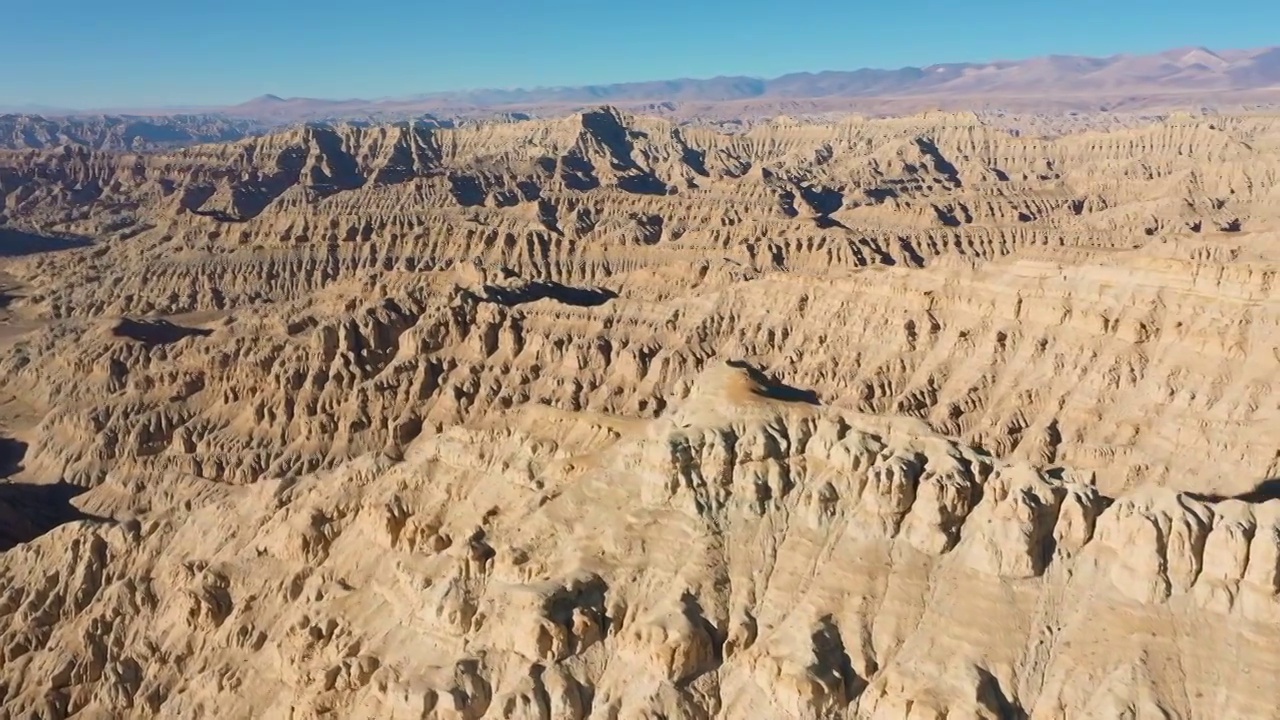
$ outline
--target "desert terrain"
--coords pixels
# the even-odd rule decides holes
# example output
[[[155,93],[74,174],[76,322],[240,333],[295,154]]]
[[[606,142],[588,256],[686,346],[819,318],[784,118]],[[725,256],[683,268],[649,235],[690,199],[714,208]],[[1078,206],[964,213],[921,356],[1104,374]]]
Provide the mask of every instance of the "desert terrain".
[[[950,718],[1280,718],[1280,114],[1240,111],[1120,118],[933,111],[895,117],[763,118],[733,131],[604,106],[551,118],[463,123],[331,123],[274,130],[192,119],[172,146],[143,141],[103,120],[67,132],[18,120],[0,157],[0,595],[0,718]]]

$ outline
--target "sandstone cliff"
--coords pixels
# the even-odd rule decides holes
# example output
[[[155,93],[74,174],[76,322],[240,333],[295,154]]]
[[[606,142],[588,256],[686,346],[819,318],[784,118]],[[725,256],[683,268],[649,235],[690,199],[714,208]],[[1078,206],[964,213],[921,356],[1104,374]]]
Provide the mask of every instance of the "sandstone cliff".
[[[1043,137],[969,114],[803,124],[779,119],[733,136],[603,109],[557,120],[444,128],[413,126],[311,128],[145,155],[70,147],[0,153],[4,256],[0,264],[0,461],[11,478],[0,490],[0,717],[875,717],[1278,717],[1280,504],[1275,502],[1280,422],[1279,123],[1269,116],[1174,117],[1141,127]]]

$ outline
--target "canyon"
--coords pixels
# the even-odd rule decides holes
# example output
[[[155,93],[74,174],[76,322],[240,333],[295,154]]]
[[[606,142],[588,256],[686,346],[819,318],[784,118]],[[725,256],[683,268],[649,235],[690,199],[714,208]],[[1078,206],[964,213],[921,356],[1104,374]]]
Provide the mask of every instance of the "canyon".
[[[1280,118],[1266,111],[1061,119],[934,111],[900,117],[765,118],[733,132],[604,106],[549,118],[475,122],[328,123],[138,148],[107,131],[86,142],[14,142],[0,152],[0,571],[0,718],[124,717],[635,718],[1280,718],[1280,618]]]

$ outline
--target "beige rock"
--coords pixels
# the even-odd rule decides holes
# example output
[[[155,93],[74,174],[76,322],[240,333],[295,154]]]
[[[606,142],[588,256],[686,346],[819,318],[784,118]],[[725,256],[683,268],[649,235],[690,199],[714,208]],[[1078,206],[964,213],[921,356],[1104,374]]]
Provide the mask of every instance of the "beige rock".
[[[81,717],[706,718],[1279,717],[1280,699],[1280,464],[1273,439],[1280,433],[1279,123],[1268,115],[1174,117],[1111,130],[1019,135],[978,114],[763,123],[733,135],[603,109],[552,120],[472,125],[306,128],[229,143],[139,154],[73,147],[0,152],[1,233],[91,236],[90,247],[0,258],[0,672],[0,719]]]

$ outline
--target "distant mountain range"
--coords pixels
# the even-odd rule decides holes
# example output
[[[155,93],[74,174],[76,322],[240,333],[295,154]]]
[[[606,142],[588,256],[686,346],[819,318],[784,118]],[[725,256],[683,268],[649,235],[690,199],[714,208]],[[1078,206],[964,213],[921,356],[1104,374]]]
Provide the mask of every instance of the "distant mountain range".
[[[1177,49],[1153,55],[1098,58],[1071,56],[1051,56],[1020,61],[945,64],[892,70],[874,69],[796,73],[766,80],[747,77],[721,77],[705,80],[690,79],[577,87],[522,90],[486,90],[418,96],[415,100],[441,100],[491,106],[556,102],[591,103],[626,101],[731,101],[763,98],[800,99],[928,94],[1039,94],[1047,92],[1130,92],[1249,89],[1280,86],[1280,47],[1249,51],[1215,52],[1198,47]]]
[[[709,105],[730,104],[759,111],[820,110],[898,111],[933,105],[960,108],[970,106],[1093,110],[1118,107],[1188,106],[1204,102],[1280,102],[1280,50],[1280,46],[1259,49],[1215,51],[1200,47],[1180,48],[1150,55],[1117,55],[1103,58],[1055,55],[1024,60],[931,65],[927,67],[795,73],[767,80],[742,76],[548,88],[459,91],[380,100],[293,98],[265,95],[235,106],[127,111],[138,115],[212,114],[270,124],[283,124],[307,120],[404,119],[427,113],[456,117],[515,110],[562,112],[569,108],[609,104],[678,115],[682,108],[708,109]]]
[[[89,115],[58,117],[52,113],[40,114],[0,114],[0,148],[17,149],[28,148],[39,149],[68,144],[81,145],[97,149],[124,151],[150,151],[203,143],[232,141],[269,131],[270,125],[252,120],[231,118],[215,114],[197,115],[174,115],[147,117],[112,115]]]

